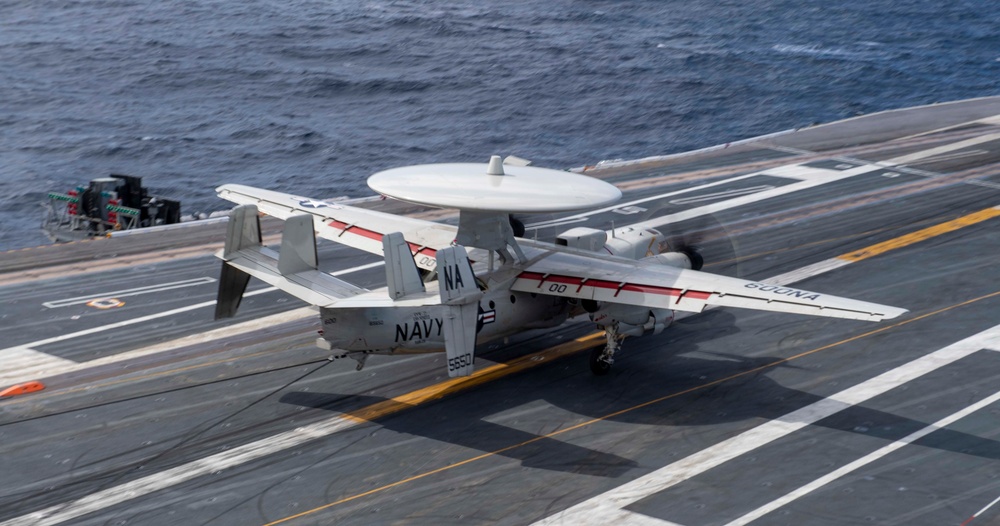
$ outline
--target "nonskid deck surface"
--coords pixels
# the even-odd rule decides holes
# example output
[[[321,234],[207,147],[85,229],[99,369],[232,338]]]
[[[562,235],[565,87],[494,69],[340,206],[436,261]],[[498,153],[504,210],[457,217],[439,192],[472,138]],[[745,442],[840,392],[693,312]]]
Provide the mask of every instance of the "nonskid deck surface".
[[[0,281],[0,374],[4,385],[41,379],[46,390],[0,401],[0,448],[6,475],[0,486],[0,524],[264,524],[483,523],[610,524],[949,524],[988,524],[1000,515],[990,504],[999,496],[1000,451],[996,378],[1000,372],[1000,269],[1000,100],[992,98],[885,113],[690,154],[588,168],[587,173],[615,183],[625,193],[622,202],[594,211],[527,217],[528,236],[547,241],[572,226],[619,227],[637,223],[671,233],[697,233],[709,270],[907,308],[910,313],[882,325],[719,308],[681,319],[659,336],[630,339],[608,377],[591,376],[585,352],[602,339],[583,321],[481,347],[474,377],[448,381],[442,355],[372,358],[360,373],[351,360],[331,361],[315,345],[316,313],[277,291],[255,284],[234,321],[212,322],[221,229],[165,233],[138,241],[107,240],[5,253]],[[385,276],[379,259],[323,242],[320,257],[323,269],[364,287],[378,287]]]

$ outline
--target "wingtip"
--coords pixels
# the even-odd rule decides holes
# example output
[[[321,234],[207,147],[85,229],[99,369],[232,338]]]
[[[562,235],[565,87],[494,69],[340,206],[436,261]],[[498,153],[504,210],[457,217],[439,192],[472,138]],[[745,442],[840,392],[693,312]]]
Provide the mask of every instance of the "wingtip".
[[[907,309],[895,308],[889,308],[884,312],[879,315],[879,321],[887,320],[891,320],[897,318],[906,313],[909,312]]]

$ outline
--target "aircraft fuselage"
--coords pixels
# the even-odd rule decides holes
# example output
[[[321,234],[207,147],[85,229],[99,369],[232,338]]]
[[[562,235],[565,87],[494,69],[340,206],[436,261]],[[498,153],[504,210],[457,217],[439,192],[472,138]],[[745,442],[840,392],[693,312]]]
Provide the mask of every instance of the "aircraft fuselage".
[[[364,351],[381,354],[439,352],[444,351],[444,322],[445,308],[441,305],[419,305],[414,306],[340,308],[321,308],[323,338],[330,348],[348,351]],[[487,290],[479,301],[476,329],[479,344],[529,329],[557,326],[566,320],[571,307],[564,299],[552,296],[510,291],[510,289]]]

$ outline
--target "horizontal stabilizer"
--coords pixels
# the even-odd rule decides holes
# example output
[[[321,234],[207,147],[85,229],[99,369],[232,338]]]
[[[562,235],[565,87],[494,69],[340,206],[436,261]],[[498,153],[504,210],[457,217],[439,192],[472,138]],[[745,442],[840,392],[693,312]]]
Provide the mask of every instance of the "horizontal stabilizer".
[[[263,281],[313,305],[324,307],[332,307],[338,300],[366,292],[366,290],[317,270],[309,270],[287,275],[281,274],[278,268],[279,253],[265,247],[252,250],[243,250],[226,263],[231,266]]]
[[[223,261],[215,319],[234,317],[251,275],[311,304],[326,307],[332,306],[338,300],[363,293],[368,291],[318,270],[315,235],[311,216],[305,215],[292,216],[286,221],[281,254],[262,245],[257,208],[253,205],[243,205],[235,207],[231,213],[224,250],[218,255]]]

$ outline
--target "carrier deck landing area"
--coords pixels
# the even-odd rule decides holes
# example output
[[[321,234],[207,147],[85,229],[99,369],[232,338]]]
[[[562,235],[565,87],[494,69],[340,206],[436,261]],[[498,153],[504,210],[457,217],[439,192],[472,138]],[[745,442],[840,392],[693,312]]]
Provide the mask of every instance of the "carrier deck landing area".
[[[568,228],[638,224],[697,239],[709,271],[906,308],[909,312],[889,322],[872,323],[728,309],[681,317],[661,335],[628,339],[608,376],[592,376],[586,355],[604,339],[585,318],[480,347],[473,377],[448,379],[443,354],[371,358],[360,373],[352,360],[332,360],[314,344],[320,320],[310,308],[257,282],[234,320],[212,321],[224,227],[218,224],[0,253],[0,388],[39,380],[45,389],[0,400],[0,525],[87,524],[630,524],[676,526],[747,524],[1000,524],[1000,123],[1000,96],[881,113],[684,154],[580,168],[619,187],[626,196],[614,207],[583,213],[526,217],[527,236],[549,241]],[[381,259],[321,241],[321,268],[360,286],[375,288],[386,280]],[[370,199],[363,205],[452,222],[452,214]],[[265,222],[265,240],[276,240],[277,226]]]

